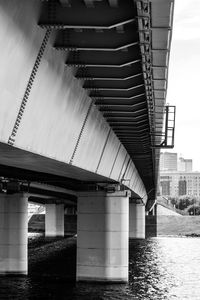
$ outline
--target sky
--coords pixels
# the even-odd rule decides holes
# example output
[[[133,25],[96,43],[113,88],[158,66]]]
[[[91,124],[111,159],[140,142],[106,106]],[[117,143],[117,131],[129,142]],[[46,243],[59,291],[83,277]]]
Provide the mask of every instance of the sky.
[[[171,152],[176,152],[186,158],[193,158],[193,171],[200,171],[200,88],[200,8],[200,0],[175,0],[175,4],[173,26],[171,50],[169,68],[168,87],[166,103],[176,106],[175,144],[174,148]]]

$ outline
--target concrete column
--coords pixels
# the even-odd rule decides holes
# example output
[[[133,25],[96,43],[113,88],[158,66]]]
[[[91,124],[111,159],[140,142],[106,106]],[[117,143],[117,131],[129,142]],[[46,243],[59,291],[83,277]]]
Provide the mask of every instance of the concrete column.
[[[129,196],[127,192],[120,192],[109,193],[96,191],[98,192],[84,192],[79,195],[78,200],[77,225],[77,281],[89,281],[112,282],[128,282],[128,217],[129,201]]]
[[[45,236],[47,237],[51,237],[64,236],[64,204],[46,204],[45,224]]]
[[[144,204],[140,203],[137,204],[137,203],[130,202],[129,207],[129,237],[131,238],[138,239],[136,238],[141,239],[145,238],[145,208]]]
[[[157,205],[155,205],[152,210],[152,214],[147,215],[145,219],[145,224],[146,222],[145,227],[146,227],[145,232],[145,237],[147,238],[152,237],[156,237],[157,235],[157,215],[156,211],[157,209]]]
[[[0,194],[0,274],[26,275],[28,270],[27,256],[28,224],[28,199],[25,195],[21,194],[16,194],[10,195],[4,194]]]
[[[153,216],[157,216],[157,204],[155,204],[153,210]]]

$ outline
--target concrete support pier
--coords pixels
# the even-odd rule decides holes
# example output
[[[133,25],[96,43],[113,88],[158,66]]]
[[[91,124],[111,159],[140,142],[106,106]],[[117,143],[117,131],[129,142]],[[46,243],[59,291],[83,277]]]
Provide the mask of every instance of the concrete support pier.
[[[21,194],[14,194],[10,195],[4,194],[0,194],[0,274],[7,275],[26,275],[28,271],[27,254],[27,244],[28,238],[27,234],[28,230],[28,199],[25,195]]]
[[[145,237],[145,205],[141,202],[142,203],[138,203],[135,201],[130,200],[129,209],[129,238],[138,239],[144,239]]]
[[[64,204],[46,204],[45,225],[45,236],[48,237],[53,237],[64,236]]]
[[[128,192],[124,191],[120,191],[109,193],[98,191],[84,192],[80,194],[78,198],[77,241],[77,281],[88,281],[111,282],[128,282],[128,222],[129,200]]]

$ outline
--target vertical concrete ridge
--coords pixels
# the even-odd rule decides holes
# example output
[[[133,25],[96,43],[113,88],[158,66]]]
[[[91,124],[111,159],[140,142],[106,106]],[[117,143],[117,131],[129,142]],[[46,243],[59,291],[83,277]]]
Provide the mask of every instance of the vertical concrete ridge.
[[[130,181],[132,179],[136,168],[135,165],[134,165],[132,169],[132,174],[131,172]]]
[[[129,170],[132,166],[133,163],[130,157],[126,166],[126,169],[125,169],[121,179],[121,182],[124,182],[129,180],[129,181],[131,180],[127,177],[126,179],[126,176],[128,176]]]
[[[126,161],[128,154],[126,151],[126,155],[125,155],[123,163],[119,174],[118,181],[120,181],[121,174],[124,167],[124,165]]]
[[[106,146],[108,142],[109,137],[112,130],[110,129],[112,128],[110,128],[107,135],[104,145],[104,147],[103,147],[101,155],[96,169],[96,174],[97,172],[99,167],[104,153]]]
[[[73,160],[75,156],[77,149],[79,145],[80,140],[82,135],[87,121],[93,104],[93,102],[92,100],[90,104],[86,115],[82,126],[81,129],[81,130],[78,137],[74,150],[69,163],[71,165],[73,162]]]
[[[23,114],[25,110],[28,99],[38,70],[42,58],[49,39],[52,29],[47,29],[40,48],[37,56],[31,73],[26,87],[25,91],[19,110],[13,129],[11,134],[8,140],[8,144],[12,146],[13,146],[15,142],[15,138],[21,121]]]
[[[122,145],[120,142],[115,158],[110,172],[109,177],[111,177],[112,172],[116,162],[120,149]]]

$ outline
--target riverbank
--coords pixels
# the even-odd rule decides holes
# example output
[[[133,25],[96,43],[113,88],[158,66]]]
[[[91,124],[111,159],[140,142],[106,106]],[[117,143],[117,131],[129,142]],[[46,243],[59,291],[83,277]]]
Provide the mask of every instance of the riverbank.
[[[147,216],[146,221],[148,229],[146,231],[147,237],[152,236],[156,236],[156,230],[157,232],[157,236],[183,236],[200,237],[200,216],[185,216],[179,215],[181,216],[173,215],[157,215],[157,219],[153,216]],[[29,232],[39,232],[44,233],[45,227],[45,215],[34,215],[29,222]],[[77,231],[77,215],[65,215],[65,236],[69,235],[75,235]],[[149,230],[150,232],[148,235]]]
[[[181,217],[173,216],[157,216],[157,236],[181,236],[200,237],[200,216],[179,216]]]

